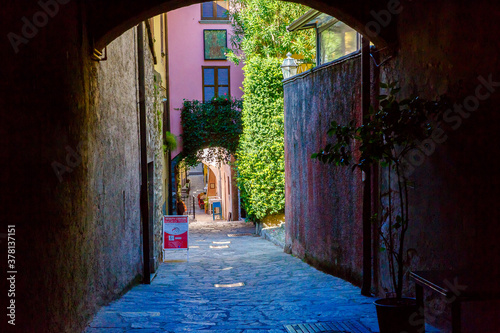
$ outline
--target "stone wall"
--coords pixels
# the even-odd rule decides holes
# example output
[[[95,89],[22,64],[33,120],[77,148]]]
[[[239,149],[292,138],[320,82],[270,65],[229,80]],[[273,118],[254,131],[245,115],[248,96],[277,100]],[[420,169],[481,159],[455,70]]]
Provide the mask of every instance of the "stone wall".
[[[91,204],[88,210],[89,229],[92,233],[92,251],[86,252],[93,266],[88,269],[95,277],[87,283],[92,289],[87,293],[97,298],[89,301],[90,308],[96,308],[116,298],[132,284],[137,283],[142,275],[142,227],[140,209],[140,185],[141,181],[140,158],[139,115],[137,73],[137,28],[126,32],[107,47],[107,60],[97,63],[93,67],[92,76],[95,80],[90,94],[93,98],[90,105],[94,112],[87,118],[89,129],[87,139],[82,142],[88,154],[88,163],[82,163],[82,167],[88,168],[90,185],[86,193]],[[162,259],[161,205],[163,204],[162,191],[162,177],[163,163],[162,152],[161,103],[159,99],[153,66],[153,58],[148,45],[148,37],[145,30],[144,37],[147,125],[147,138],[148,162],[154,162],[155,168],[154,179],[155,213],[152,217],[154,234],[154,255],[158,261]]]
[[[0,54],[2,79],[0,83],[0,219],[3,228],[8,224],[16,225],[16,330],[23,332],[78,332],[97,309],[97,305],[116,297],[126,284],[140,274],[140,250],[130,250],[116,235],[121,230],[126,239],[136,239],[137,195],[132,193],[139,180],[124,177],[138,167],[138,161],[129,165],[116,163],[118,172],[99,163],[112,160],[106,146],[119,148],[126,141],[106,135],[107,131],[121,136],[115,128],[132,128],[137,120],[109,119],[96,107],[98,65],[89,60],[95,39],[103,45],[145,18],[195,1],[126,0],[59,1],[59,13],[43,24],[15,49],[6,37],[10,32],[22,35],[23,25],[42,9],[38,2],[7,1],[2,5],[0,25]],[[408,244],[419,252],[412,267],[422,269],[475,267],[487,271],[488,276],[499,275],[500,237],[498,199],[500,195],[500,168],[495,164],[500,151],[499,113],[500,47],[494,33],[500,30],[498,1],[430,0],[414,1],[404,0],[402,13],[391,20],[398,29],[387,28],[389,37],[398,34],[400,46],[382,51],[381,80],[400,80],[403,95],[418,93],[429,99],[446,92],[459,104],[481,98],[480,107],[449,114],[447,137],[414,173],[417,189],[413,191],[412,224]],[[379,11],[388,2],[379,1],[305,0],[300,1],[330,14],[349,19],[363,32],[363,24],[374,20],[370,6],[374,3]],[[476,328],[476,332],[495,331],[493,316],[481,322],[493,329]],[[61,182],[54,172],[54,161],[65,167]],[[125,266],[112,265],[109,271],[106,264],[114,260],[123,261]],[[132,206],[111,212],[104,205],[118,206]],[[12,327],[2,321],[1,331],[12,331]],[[5,310],[8,299],[1,296],[0,304]],[[108,128],[99,128],[100,119],[109,124]],[[349,258],[351,267],[360,267],[356,260]],[[130,147],[138,147],[138,137],[134,137]],[[122,154],[137,154],[127,146]],[[484,86],[479,76],[494,83]],[[88,32],[102,27],[102,34]],[[124,224],[114,224],[121,218],[126,217]],[[2,254],[7,252],[2,238]],[[428,294],[429,302],[437,297]],[[351,238],[353,246],[360,243]],[[108,116],[118,118],[118,112]],[[7,281],[2,279],[2,291]]]
[[[113,177],[114,173],[103,175],[91,173],[99,170],[100,159],[97,153],[89,150],[101,144],[98,125],[101,113],[96,110],[94,97],[98,90],[96,78],[97,66],[89,60],[90,47],[85,37],[87,33],[85,26],[74,23],[77,18],[84,19],[77,2],[70,2],[60,8],[60,13],[16,52],[5,37],[1,43],[2,75],[0,94],[0,158],[2,165],[0,179],[0,219],[3,229],[7,222],[16,226],[16,327],[8,325],[3,314],[0,323],[0,332],[79,332],[97,309],[97,304],[110,300],[109,296],[122,291],[140,272],[135,259],[140,255],[132,252],[123,253],[121,259],[125,265],[116,272],[107,269],[107,264],[115,251],[120,251],[127,238],[132,238],[132,226],[123,242],[109,241],[122,226],[110,223],[109,209],[102,205],[102,200],[123,207],[123,190],[128,203],[136,201],[132,191],[134,183],[126,184],[112,192],[98,180],[104,177]],[[37,3],[8,3],[1,11],[0,29],[4,37],[10,31],[18,34],[22,29],[24,16],[31,18],[41,9]],[[125,210],[119,210],[113,219],[118,223],[128,224],[120,221]],[[4,293],[0,299],[1,308],[6,309],[8,300]],[[54,169],[54,162],[64,172],[59,179]],[[126,219],[134,219],[134,210],[129,210]],[[6,244],[2,238],[2,252],[6,253]],[[4,290],[6,280],[2,279],[1,285]],[[105,190],[106,198],[98,197]]]
[[[17,242],[16,327],[9,326],[2,318],[0,332],[80,332],[101,305],[108,303],[140,281],[142,274],[142,238],[140,208],[140,158],[137,74],[136,30],[129,30],[108,46],[108,60],[98,63],[79,55],[90,54],[87,44],[71,21],[58,15],[23,51],[12,56],[8,73],[28,77],[33,84],[32,89],[15,91],[4,108],[11,109],[24,105],[30,111],[24,114],[3,114],[2,124],[10,124],[10,134],[2,132],[2,160],[21,166],[15,173],[2,173],[1,209],[2,219],[16,226]],[[161,141],[151,95],[153,83],[152,59],[145,37],[148,95],[149,155],[154,158],[161,149]],[[44,45],[47,34],[59,30],[50,54],[39,54],[39,45]],[[68,5],[63,9],[69,17],[79,17],[77,6]],[[18,179],[16,187],[9,186],[6,176]],[[155,187],[158,194],[157,211],[162,202],[160,188]],[[20,66],[25,59],[32,59],[27,66]],[[1,306],[6,308],[6,299],[2,297]],[[37,69],[44,73],[33,76]],[[64,66],[71,59],[72,65]],[[161,172],[162,164],[156,168]],[[161,248],[161,240],[156,248]]]
[[[424,153],[414,153],[410,160],[415,168],[410,178],[414,183],[410,195],[410,227],[406,245],[412,250],[408,269],[429,270],[443,269],[466,270],[473,275],[499,279],[500,245],[500,230],[496,222],[500,217],[497,200],[500,196],[500,169],[496,165],[496,157],[500,152],[500,132],[496,129],[500,116],[500,61],[498,57],[500,46],[490,39],[491,31],[498,31],[500,24],[497,3],[485,0],[472,3],[461,1],[401,1],[401,14],[390,17],[397,22],[399,44],[393,48],[382,48],[375,54],[380,57],[380,82],[398,81],[401,88],[400,97],[417,95],[432,101],[444,93],[455,103],[453,110],[447,111],[441,125],[443,133],[426,148]],[[334,81],[340,75],[334,72],[329,73],[330,79],[321,84],[317,82],[321,75],[319,71],[306,78],[285,84],[286,108],[296,109],[286,118],[287,175],[287,232],[287,244],[291,251],[307,258],[307,253],[314,253],[317,261],[321,253],[328,253],[324,260],[337,269],[338,254],[327,250],[318,233],[328,231],[331,225],[317,228],[317,221],[326,217],[330,222],[342,219],[350,233],[342,236],[341,248],[352,262],[354,280],[359,276],[361,260],[360,224],[352,223],[359,220],[337,214],[330,216],[317,212],[318,207],[325,210],[327,199],[320,196],[333,191],[329,184],[322,188],[315,165],[308,160],[312,150],[322,146],[324,142],[314,145],[314,132],[320,133],[315,140],[324,140],[327,124],[318,122],[318,116],[325,119],[325,106],[316,100],[331,101],[331,95],[342,98],[354,90],[343,80]],[[495,332],[499,324],[494,314],[500,312],[499,302],[487,302],[467,307],[463,324],[466,331]],[[429,311],[427,319],[447,333],[450,329],[450,304],[436,295],[425,293]],[[380,297],[384,295],[384,288],[391,289],[385,264],[385,255],[374,254],[374,288]],[[350,180],[346,177],[343,193],[353,193]],[[414,295],[413,284],[408,282],[405,288],[407,295]],[[383,186],[388,173],[382,171],[378,182]],[[341,193],[334,192],[329,198],[336,204]],[[352,113],[355,107],[344,102],[345,110]],[[334,171],[329,171],[330,178],[341,179]],[[339,235],[331,232],[328,237],[336,241]],[[353,105],[359,105],[359,97],[353,96]],[[380,240],[374,238],[374,250]],[[304,220],[299,222],[299,215],[305,215]],[[347,73],[350,69],[338,67]],[[343,272],[332,271],[343,276]],[[481,321],[476,318],[489,318]]]
[[[144,38],[145,62],[145,79],[146,89],[145,93],[146,99],[147,123],[147,129],[148,133],[147,137],[148,163],[154,162],[154,216],[150,217],[152,223],[154,239],[150,239],[154,243],[153,255],[156,259],[156,267],[163,258],[162,244],[163,246],[163,225],[162,223],[164,198],[163,183],[163,166],[165,162],[163,148],[163,103],[160,90],[161,82],[161,76],[154,69],[154,60],[152,51],[149,46],[149,38],[152,36],[146,32],[148,28],[146,25]]]
[[[416,186],[411,192],[411,223],[407,245],[417,251],[410,268],[421,270],[444,269],[466,269],[473,275],[486,274],[493,279],[500,279],[500,229],[497,222],[500,218],[497,200],[500,196],[500,170],[495,162],[500,151],[500,133],[497,128],[500,120],[499,106],[500,102],[500,45],[491,39],[491,32],[500,30],[500,15],[498,9],[498,2],[483,0],[474,2],[460,1],[441,1],[403,2],[403,9],[399,17],[399,52],[381,68],[381,81],[398,80],[402,88],[401,95],[418,94],[427,99],[434,99],[443,94],[448,95],[456,105],[453,111],[448,112],[442,124],[444,132],[439,143],[434,140],[424,157],[415,155],[412,159],[415,169],[411,177]],[[486,312],[479,310],[486,303],[477,303],[474,310],[469,307],[465,312],[464,329],[476,332],[496,332],[500,324],[497,319],[500,308],[498,301],[490,310],[496,311],[496,316],[486,316]],[[438,296],[428,294],[427,305],[434,305],[435,312],[427,316],[446,332],[450,331],[449,316],[450,306]],[[382,278],[380,287],[388,284],[384,282],[385,271],[381,269]],[[391,54],[383,54],[382,59],[389,58]],[[489,318],[478,322],[475,318]],[[485,84],[488,80],[496,83]]]
[[[86,194],[91,204],[88,208],[89,230],[93,235],[94,250],[90,261],[98,264],[88,270],[94,273],[94,280],[91,284],[96,289],[89,293],[98,297],[92,307],[97,307],[110,301],[135,279],[139,279],[142,274],[142,241],[140,203],[140,159],[137,76],[137,55],[136,30],[128,31],[109,45],[107,51],[108,60],[94,64],[92,75],[95,80],[91,93],[91,111],[88,117],[88,137],[84,140],[89,161],[81,166],[89,169],[89,184]]]
[[[325,135],[332,121],[346,123],[354,119],[360,122],[361,106],[360,102],[361,84],[360,57],[359,54],[333,64],[325,65],[298,75],[296,79],[285,82],[285,157],[286,201],[285,207],[286,221],[286,250],[321,269],[357,283],[361,283],[362,255],[362,185],[360,172],[324,164],[310,158],[311,154],[322,150],[328,141]]]
[[[443,268],[488,267],[491,261],[500,262],[499,229],[493,221],[498,221],[500,214],[496,200],[500,195],[499,178],[500,169],[491,163],[499,151],[500,136],[496,125],[499,119],[500,83],[484,86],[486,81],[500,82],[500,60],[497,56],[500,49],[499,43],[490,43],[489,32],[498,30],[500,24],[497,6],[491,1],[480,1],[475,3],[447,1],[426,1],[419,3],[405,2],[400,17],[400,49],[381,69],[381,81],[399,81],[402,96],[417,94],[424,98],[435,99],[446,93],[458,107],[446,114],[442,127],[444,131],[441,142],[434,142],[422,160],[416,154],[411,161],[415,169],[412,175],[417,187],[412,191],[412,218],[416,226],[410,229],[410,246],[416,248],[419,254],[419,268]],[[462,24],[463,17],[468,17],[466,24]],[[486,95],[482,99],[475,96]],[[382,59],[390,57],[387,53]],[[497,264],[493,271],[499,269]]]

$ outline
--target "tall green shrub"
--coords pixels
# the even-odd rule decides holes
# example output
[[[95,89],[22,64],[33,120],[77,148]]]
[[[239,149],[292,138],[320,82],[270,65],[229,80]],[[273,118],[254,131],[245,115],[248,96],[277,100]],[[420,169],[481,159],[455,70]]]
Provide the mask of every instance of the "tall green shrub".
[[[245,78],[243,84],[245,93],[244,97],[242,118],[243,122],[243,129],[237,153],[238,184],[241,192],[241,196],[249,218],[253,220],[260,220],[270,214],[284,211],[285,198],[284,191],[284,125],[282,76],[280,67],[282,59],[276,58],[252,57],[254,58],[248,59],[244,68]]]
[[[249,218],[258,221],[271,214],[283,212],[285,203],[284,158],[284,109],[281,64],[288,52],[303,56],[306,61],[314,58],[315,46],[315,34],[311,31],[303,31],[291,33],[285,29],[288,25],[307,11],[307,7],[290,2],[274,0],[232,0],[230,15],[234,31],[231,38],[231,48],[228,52],[228,58],[235,63],[244,62],[244,75],[243,130],[237,152],[238,185],[240,189],[241,197]]]

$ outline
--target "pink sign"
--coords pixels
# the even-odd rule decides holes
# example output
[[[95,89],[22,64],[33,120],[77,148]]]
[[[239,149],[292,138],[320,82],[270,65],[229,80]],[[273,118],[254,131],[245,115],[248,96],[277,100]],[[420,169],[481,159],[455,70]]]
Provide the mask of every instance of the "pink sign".
[[[188,249],[188,237],[189,225],[188,216],[182,215],[175,215],[173,216],[164,216],[163,226],[164,238],[164,250],[169,249]]]

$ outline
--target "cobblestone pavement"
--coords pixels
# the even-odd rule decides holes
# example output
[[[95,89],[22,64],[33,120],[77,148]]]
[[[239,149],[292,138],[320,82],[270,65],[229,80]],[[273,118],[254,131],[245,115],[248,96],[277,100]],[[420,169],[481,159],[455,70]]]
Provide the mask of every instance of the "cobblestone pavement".
[[[377,332],[376,316],[372,298],[361,296],[360,289],[340,279],[323,273],[292,256],[284,253],[281,248],[255,235],[253,223],[213,221],[206,215],[198,217],[198,222],[190,222],[190,247],[188,261],[162,263],[151,285],[138,285],[120,299],[101,309],[90,324],[86,333],[109,332],[195,332],[250,333],[266,332],[270,333],[287,332],[284,325],[289,324],[326,322],[353,319]],[[166,259],[186,259],[185,253],[171,253]]]

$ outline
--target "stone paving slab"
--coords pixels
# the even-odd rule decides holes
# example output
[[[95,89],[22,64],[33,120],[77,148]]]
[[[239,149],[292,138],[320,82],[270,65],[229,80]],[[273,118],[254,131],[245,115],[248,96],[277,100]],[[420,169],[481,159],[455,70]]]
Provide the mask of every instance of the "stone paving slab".
[[[314,323],[353,320],[363,323],[376,323],[376,314],[372,298],[362,296],[359,289],[348,282],[321,272],[292,256],[284,253],[281,248],[259,237],[253,236],[254,228],[252,223],[216,221],[200,216],[199,221],[190,223],[190,245],[197,245],[190,249],[188,261],[162,263],[151,285],[137,285],[120,299],[101,309],[89,325],[87,333],[107,332],[111,333],[134,332],[167,332],[274,333],[286,333],[285,325],[297,323]],[[210,248],[226,241],[227,248]],[[231,237],[227,234],[250,234],[249,236]],[[216,285],[235,285],[234,287],[216,287]],[[372,332],[377,332],[378,328],[370,327]]]

